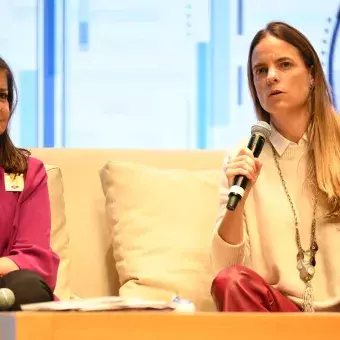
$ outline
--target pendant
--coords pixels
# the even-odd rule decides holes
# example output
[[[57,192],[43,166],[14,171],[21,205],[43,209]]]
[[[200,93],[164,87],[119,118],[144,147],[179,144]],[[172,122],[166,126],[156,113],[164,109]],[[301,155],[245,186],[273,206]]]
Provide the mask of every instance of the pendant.
[[[300,271],[300,279],[304,281],[304,282],[308,282],[308,273],[305,267],[303,267]]]
[[[315,254],[318,250],[318,245],[316,241],[314,241],[312,245],[312,247],[311,247]]]
[[[302,280],[306,283],[310,281],[313,277],[315,273],[315,266],[316,262],[315,260],[315,256],[313,256],[311,251],[309,248],[309,250],[301,252],[301,250],[297,255],[297,268],[299,271],[301,281]]]
[[[310,264],[314,267],[316,266],[316,261],[314,256],[312,256],[310,260]]]

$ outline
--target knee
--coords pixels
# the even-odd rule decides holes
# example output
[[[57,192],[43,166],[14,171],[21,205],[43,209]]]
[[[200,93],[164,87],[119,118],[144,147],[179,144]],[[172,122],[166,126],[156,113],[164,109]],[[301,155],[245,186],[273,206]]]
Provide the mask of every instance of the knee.
[[[11,284],[29,287],[37,285],[40,285],[42,281],[42,278],[36,273],[32,271],[24,269],[20,269],[20,270],[13,271],[5,275],[2,279],[5,284]]]
[[[216,289],[224,291],[225,289],[231,290],[238,286],[240,283],[246,279],[248,279],[254,274],[251,270],[246,267],[237,265],[238,266],[233,266],[222,269],[218,274],[213,281],[212,288],[212,294]]]
[[[243,266],[232,266],[224,269],[220,271],[213,281],[211,288],[211,295],[215,303],[217,310],[221,311],[224,310],[225,302],[227,296],[237,296],[242,286],[246,285],[249,280],[253,274],[251,270]]]
[[[50,288],[37,273],[27,270],[18,270],[9,273],[2,277],[1,282],[1,288],[8,288],[13,291],[17,303],[19,304],[41,302],[49,301],[53,300],[53,293]]]

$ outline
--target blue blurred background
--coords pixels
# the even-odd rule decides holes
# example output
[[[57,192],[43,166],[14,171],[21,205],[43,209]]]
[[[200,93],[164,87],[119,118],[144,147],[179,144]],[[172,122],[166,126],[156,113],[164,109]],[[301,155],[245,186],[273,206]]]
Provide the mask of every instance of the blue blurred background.
[[[19,104],[11,125],[11,134],[15,143],[23,147],[82,147],[115,148],[190,149],[226,149],[241,138],[248,135],[255,117],[247,86],[246,67],[248,47],[254,34],[272,20],[282,20],[297,27],[310,39],[323,63],[325,72],[332,86],[338,109],[340,105],[340,65],[339,0],[288,0],[274,3],[270,0],[42,0],[0,0],[1,11],[0,30],[0,54],[13,68],[19,90]]]

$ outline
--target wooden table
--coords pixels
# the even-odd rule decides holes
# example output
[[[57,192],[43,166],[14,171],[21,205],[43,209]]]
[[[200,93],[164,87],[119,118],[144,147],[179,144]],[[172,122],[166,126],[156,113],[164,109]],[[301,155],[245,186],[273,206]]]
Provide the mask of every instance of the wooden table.
[[[185,314],[136,312],[89,313],[61,312],[53,313],[47,312],[22,312],[18,313],[0,313],[0,340],[78,340],[100,340],[104,339],[121,340],[182,340],[220,340],[275,340],[289,340],[340,339],[340,314],[316,314],[312,315],[302,314],[241,314],[207,313]]]

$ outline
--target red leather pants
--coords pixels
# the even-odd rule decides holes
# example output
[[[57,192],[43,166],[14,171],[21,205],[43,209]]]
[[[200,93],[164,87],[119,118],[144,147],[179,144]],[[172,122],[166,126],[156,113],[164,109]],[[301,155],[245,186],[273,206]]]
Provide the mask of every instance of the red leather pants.
[[[261,277],[253,271],[243,266],[233,266],[222,270],[213,281],[211,289],[211,293],[217,308],[219,311],[232,312],[300,312],[300,308],[287,298],[276,289],[271,286]]]

